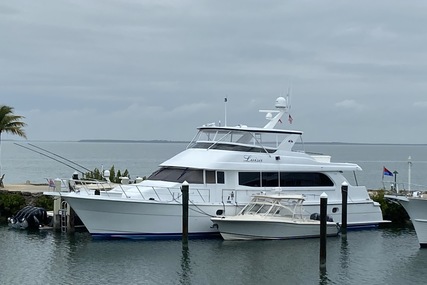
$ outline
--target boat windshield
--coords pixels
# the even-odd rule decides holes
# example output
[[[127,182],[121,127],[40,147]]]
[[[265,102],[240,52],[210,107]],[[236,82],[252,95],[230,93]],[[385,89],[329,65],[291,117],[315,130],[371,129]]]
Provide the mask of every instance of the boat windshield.
[[[189,148],[217,149],[226,150],[250,152],[263,152],[272,153],[276,152],[278,148],[284,145],[284,141],[291,148],[299,137],[299,133],[288,132],[264,131],[262,129],[254,130],[247,130],[211,128],[207,128],[205,129],[200,129],[194,140],[190,143]]]
[[[203,170],[199,169],[181,168],[163,167],[152,173],[148,178],[148,180],[159,180],[163,181],[183,183],[185,180],[189,183],[202,184],[203,182]]]
[[[302,200],[294,199],[286,199],[262,198],[258,197],[253,199],[250,203],[245,206],[240,213],[240,215],[264,215],[286,217],[293,218],[298,216],[299,218],[302,214]]]

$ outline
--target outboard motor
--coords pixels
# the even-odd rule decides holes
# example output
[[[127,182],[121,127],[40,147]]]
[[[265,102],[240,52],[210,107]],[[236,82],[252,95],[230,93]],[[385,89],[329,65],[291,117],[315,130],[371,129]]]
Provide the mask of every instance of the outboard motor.
[[[9,227],[20,229],[38,229],[42,226],[48,224],[49,222],[47,215],[47,211],[44,208],[31,206],[26,206],[20,210],[13,216],[8,218]]]
[[[320,222],[320,214],[318,213],[314,213],[310,215],[310,219],[313,220],[319,220]],[[326,218],[327,222],[333,222],[333,218],[327,215]]]

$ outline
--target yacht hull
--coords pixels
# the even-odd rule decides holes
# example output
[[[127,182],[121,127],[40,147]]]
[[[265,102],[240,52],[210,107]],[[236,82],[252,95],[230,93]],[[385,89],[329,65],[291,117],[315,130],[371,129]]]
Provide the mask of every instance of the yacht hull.
[[[427,199],[419,197],[410,197],[400,196],[386,195],[385,197],[392,200],[396,201],[402,205],[408,214],[413,224],[421,248],[427,248]]]
[[[182,238],[182,204],[178,202],[161,202],[141,199],[105,197],[93,195],[83,195],[79,193],[60,193],[50,192],[45,194],[59,196],[72,207],[93,237],[97,238],[120,238],[143,239],[167,239]],[[221,215],[236,215],[244,205],[217,203],[199,203],[195,206],[190,202],[189,211],[189,236],[195,238],[219,237],[219,230],[212,225],[211,217]],[[381,213],[372,203],[360,204],[348,204],[348,228],[368,228],[375,227],[382,222]],[[319,204],[309,204],[304,207],[308,213],[319,212]],[[339,214],[332,215],[333,220],[339,223],[341,219]],[[340,207],[340,205],[329,204],[327,208]]]

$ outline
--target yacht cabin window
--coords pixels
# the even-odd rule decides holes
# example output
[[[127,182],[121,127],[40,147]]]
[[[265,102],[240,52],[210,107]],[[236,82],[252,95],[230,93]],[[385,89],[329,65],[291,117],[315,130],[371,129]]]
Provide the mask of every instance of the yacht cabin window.
[[[177,168],[171,167],[163,167],[156,171],[147,178],[150,180],[159,180],[171,182],[175,182],[182,183],[186,181],[189,183],[200,184],[204,184],[203,175],[203,170],[201,169]],[[217,183],[220,184],[224,184],[224,172],[220,171],[205,170],[205,178],[207,184],[213,184]]]
[[[280,172],[280,186],[285,187],[323,187],[334,186],[333,182],[329,177],[322,173],[310,172]]]
[[[277,172],[262,172],[262,186],[265,187],[278,187],[279,185],[279,173]]]
[[[239,185],[249,186],[254,187],[261,187],[261,179],[260,172],[239,172]]]
[[[216,183],[215,176],[215,171],[206,170],[206,183],[209,184],[214,184]]]
[[[224,184],[225,182],[225,177],[224,172],[221,171],[217,171],[217,183],[220,184]]]
[[[312,172],[239,172],[239,185],[245,186],[256,187],[328,187],[334,185],[332,180],[326,175],[322,173]]]
[[[187,183],[203,184],[203,170],[196,169],[182,168],[173,168],[165,167],[159,169],[148,177],[149,180],[158,180],[183,183],[185,181],[189,182]]]

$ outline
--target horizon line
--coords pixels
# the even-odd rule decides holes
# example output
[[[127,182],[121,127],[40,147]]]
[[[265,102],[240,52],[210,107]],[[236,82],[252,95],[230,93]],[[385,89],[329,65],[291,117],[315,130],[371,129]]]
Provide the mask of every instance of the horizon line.
[[[119,142],[126,143],[191,143],[187,140],[172,140],[158,139],[144,140],[122,139],[93,139],[65,140],[20,140],[8,139],[4,139],[1,141],[18,142],[78,142],[83,142],[94,143],[98,142],[103,143]],[[320,144],[343,145],[417,145],[421,146],[423,145],[427,145],[427,143],[395,143],[373,142],[349,142],[329,141],[331,142],[323,141],[312,141],[308,142],[298,142],[295,144]]]

